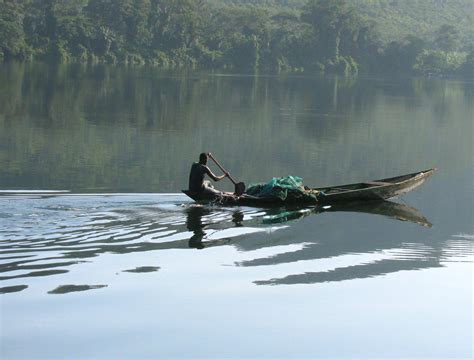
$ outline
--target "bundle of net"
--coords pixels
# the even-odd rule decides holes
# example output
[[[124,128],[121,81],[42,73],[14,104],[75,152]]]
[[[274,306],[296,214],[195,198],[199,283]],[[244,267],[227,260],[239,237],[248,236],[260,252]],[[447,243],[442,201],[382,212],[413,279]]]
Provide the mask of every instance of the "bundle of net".
[[[247,189],[246,193],[253,196],[261,198],[277,198],[283,201],[307,201],[317,200],[316,195],[306,190],[301,177],[291,175],[284,177],[275,177],[267,183],[263,183],[253,184]]]

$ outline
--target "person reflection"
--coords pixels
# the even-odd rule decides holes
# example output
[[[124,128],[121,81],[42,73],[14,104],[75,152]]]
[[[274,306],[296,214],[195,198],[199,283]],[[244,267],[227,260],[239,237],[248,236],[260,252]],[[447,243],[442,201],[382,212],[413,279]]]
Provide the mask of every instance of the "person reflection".
[[[205,230],[209,223],[203,222],[203,217],[207,216],[211,214],[211,210],[208,208],[200,206],[192,206],[187,209],[187,218],[186,223],[187,229],[194,233],[189,240],[188,245],[191,248],[202,249],[206,247],[217,246],[228,244],[231,240],[227,238],[223,238],[210,241],[203,242],[204,238],[207,234]],[[243,227],[242,221],[244,220],[244,214],[240,211],[235,211],[232,215],[232,223],[234,223],[235,227]],[[214,232],[220,231],[218,229]]]
[[[235,211],[232,215],[232,221],[235,225],[237,227],[241,227],[243,226],[242,222],[244,219],[244,215],[242,211]]]
[[[189,247],[192,248],[200,249],[204,248],[204,243],[203,245],[202,240],[206,234],[204,230],[206,224],[204,224],[202,220],[203,216],[210,215],[210,210],[205,208],[201,206],[191,206],[187,211],[187,216],[186,225],[188,230],[194,232],[193,236],[189,240]]]

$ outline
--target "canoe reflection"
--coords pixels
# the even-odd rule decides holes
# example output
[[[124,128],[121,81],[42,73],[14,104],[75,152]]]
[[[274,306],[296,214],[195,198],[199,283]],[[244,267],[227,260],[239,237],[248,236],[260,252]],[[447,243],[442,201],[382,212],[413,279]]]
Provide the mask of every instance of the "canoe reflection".
[[[323,208],[322,211],[327,212],[341,211],[348,212],[355,212],[379,215],[385,216],[393,219],[411,222],[427,227],[431,227],[432,225],[418,210],[412,207],[402,204],[389,201],[376,201],[372,202],[352,203],[339,204],[332,206],[329,208]]]
[[[341,281],[374,277],[407,270],[417,270],[442,267],[443,250],[438,248],[434,243],[427,244],[420,240],[409,243],[399,234],[385,234],[380,238],[360,238],[361,234],[365,234],[364,230],[354,228],[354,234],[346,234],[341,236],[326,232],[323,238],[315,242],[306,243],[304,247],[299,250],[281,253],[267,257],[238,262],[237,266],[250,267],[283,265],[320,260],[339,259],[333,263],[338,264],[335,268],[330,267],[323,270],[289,275],[278,278],[253,281],[258,285],[274,285],[307,284]],[[387,201],[376,201],[361,203],[348,203],[309,209],[286,209],[280,212],[271,213],[263,220],[268,223],[284,222],[305,217],[310,215],[334,212],[363,213],[384,216],[395,220],[411,222],[429,228],[433,225],[416,209],[403,204]],[[314,232],[310,229],[304,229],[307,234]],[[318,262],[313,262],[312,266],[320,266]],[[345,261],[350,262],[343,266]]]
[[[411,249],[399,250],[406,245],[398,236],[392,239],[388,236],[384,239],[362,239],[355,241],[350,237],[346,237],[332,241],[331,234],[324,234],[329,238],[313,243],[306,243],[300,250],[281,253],[267,257],[237,262],[237,266],[248,267],[269,266],[289,264],[295,264],[302,261],[323,260],[338,258],[342,258],[347,255],[365,257],[364,262],[318,272],[305,272],[301,274],[294,274],[267,280],[257,280],[253,282],[258,285],[305,284],[340,281],[373,277],[406,270],[416,270],[441,267],[439,252],[434,248],[427,248],[424,244],[418,243],[411,244]],[[247,226],[269,224],[283,224],[314,215],[337,212],[362,213],[383,216],[394,220],[411,222],[428,228],[433,225],[416,209],[403,204],[387,201],[375,201],[360,203],[347,203],[330,206],[306,208],[283,208],[265,209],[264,214],[249,220],[244,220],[244,213],[238,210],[231,215],[234,226]],[[187,211],[187,228],[194,233],[189,242],[190,247],[201,249],[210,246],[215,246],[224,244],[223,240],[212,240],[206,239],[207,235],[215,225],[210,221],[215,214],[215,209],[197,206],[192,206]],[[234,245],[245,251],[250,251],[262,248],[270,248],[274,245],[270,242],[262,243],[258,236],[241,239],[229,239],[224,243]],[[315,232],[308,229],[302,230],[303,234],[297,234],[297,230],[292,227],[289,239],[285,242],[277,245],[293,245],[304,242],[306,237]],[[400,251],[398,258],[377,258],[370,260],[366,259],[375,254],[393,251]]]
[[[265,215],[257,217],[255,219],[245,221],[245,226],[264,224],[281,224],[300,219],[309,216],[329,212],[354,212],[386,216],[396,220],[412,222],[427,227],[433,226],[418,210],[403,204],[387,201],[372,201],[374,202],[348,203],[329,206],[320,206],[307,208],[295,207],[270,208],[265,210]],[[205,229],[216,224],[210,220],[215,215],[216,210],[210,207],[196,205],[192,205],[186,209],[186,228],[193,233],[188,243],[190,248],[202,249],[206,247],[222,245],[234,242],[229,239],[209,240],[203,241],[208,235]],[[231,219],[235,227],[244,227],[244,213],[242,210],[237,210],[232,213]],[[214,229],[215,233],[220,229]]]

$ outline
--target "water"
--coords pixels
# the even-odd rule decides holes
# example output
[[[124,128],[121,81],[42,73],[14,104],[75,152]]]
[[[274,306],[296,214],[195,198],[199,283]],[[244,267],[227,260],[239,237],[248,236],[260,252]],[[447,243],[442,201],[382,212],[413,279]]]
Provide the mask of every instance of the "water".
[[[456,81],[425,79],[358,79],[165,72],[146,68],[94,67],[9,64],[0,66],[0,356],[4,358],[260,358],[264,357],[347,358],[472,358],[474,233],[473,224],[473,140],[474,84]],[[186,185],[189,167],[201,151],[212,151],[237,179],[251,183],[289,174],[302,176],[309,186],[325,186],[393,176],[431,167],[440,168],[425,185],[397,200],[368,206],[292,209],[198,206],[180,192]],[[215,185],[228,191],[233,186],[223,181]]]

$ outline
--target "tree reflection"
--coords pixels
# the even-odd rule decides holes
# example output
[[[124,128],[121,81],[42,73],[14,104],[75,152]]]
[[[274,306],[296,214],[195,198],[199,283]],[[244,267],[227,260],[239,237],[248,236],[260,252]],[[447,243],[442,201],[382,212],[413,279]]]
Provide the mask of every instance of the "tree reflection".
[[[421,161],[430,162],[424,149],[432,149],[431,137],[413,137],[413,123],[424,129],[446,128],[441,135],[446,143],[433,158],[445,157],[448,163],[467,163],[471,156],[469,132],[471,109],[472,84],[427,80],[405,81],[398,79],[391,81],[333,77],[305,78],[290,76],[230,76],[129,67],[10,63],[0,66],[0,166],[2,170],[0,188],[47,189],[63,189],[85,192],[109,191],[132,192],[173,192],[181,189],[187,178],[190,160],[204,144],[212,144],[213,148],[239,178],[248,182],[257,182],[289,171],[304,178],[313,187],[341,180],[343,173],[344,181],[392,174],[395,169],[417,169]],[[388,163],[387,155],[373,150],[381,145],[390,154],[397,154]],[[463,151],[451,151],[452,143],[465,144]]]

